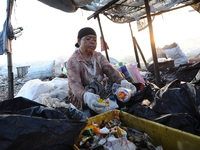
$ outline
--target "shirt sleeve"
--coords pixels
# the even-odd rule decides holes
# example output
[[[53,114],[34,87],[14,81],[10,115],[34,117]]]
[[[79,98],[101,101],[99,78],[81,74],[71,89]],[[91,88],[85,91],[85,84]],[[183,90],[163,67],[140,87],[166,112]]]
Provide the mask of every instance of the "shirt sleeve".
[[[71,91],[74,95],[76,97],[80,100],[83,100],[83,95],[86,91],[83,86],[81,80],[80,72],[81,70],[79,62],[77,61],[75,57],[73,57],[68,60],[68,68],[67,66],[68,77],[69,87]]]

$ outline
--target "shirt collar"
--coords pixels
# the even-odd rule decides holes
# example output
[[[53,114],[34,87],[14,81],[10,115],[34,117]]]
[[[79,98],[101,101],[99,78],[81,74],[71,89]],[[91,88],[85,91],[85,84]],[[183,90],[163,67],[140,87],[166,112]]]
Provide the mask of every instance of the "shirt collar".
[[[78,61],[85,61],[85,60],[82,55],[80,51],[80,49],[79,49],[77,50],[76,51],[76,56]],[[91,58],[91,61],[93,61],[93,57],[94,53]]]

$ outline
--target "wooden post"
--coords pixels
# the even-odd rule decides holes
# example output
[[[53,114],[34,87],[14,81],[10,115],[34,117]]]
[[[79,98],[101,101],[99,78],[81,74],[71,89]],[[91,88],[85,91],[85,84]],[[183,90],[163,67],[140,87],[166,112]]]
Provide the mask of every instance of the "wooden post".
[[[149,0],[144,0],[145,4],[146,11],[148,23],[149,31],[150,35],[150,39],[152,51],[154,66],[154,71],[156,79],[156,83],[158,87],[161,87],[161,83],[160,79],[159,68],[157,57],[156,49],[155,46],[154,35],[153,30],[151,17],[150,12]]]
[[[8,48],[7,46],[8,50],[7,55],[8,71],[8,97],[6,98],[10,99],[14,98],[14,91],[13,80],[12,61],[12,53],[11,42],[13,42],[9,39],[7,39],[8,41]],[[7,3],[7,27],[8,25],[11,17],[13,5],[13,0],[8,0]]]
[[[103,44],[105,51],[107,60],[110,62],[107,50],[106,45],[104,38],[103,32],[102,29],[100,20],[99,15],[98,13],[97,17],[100,30],[102,38],[104,44]]]
[[[137,47],[137,51],[138,49],[143,60],[145,66],[147,69],[147,64],[145,58],[139,45],[135,37],[133,37],[133,39]]]
[[[7,58],[8,68],[7,66],[8,70],[8,97],[6,98],[10,99],[14,98],[14,87],[13,82],[14,78],[13,80],[13,75],[12,68],[13,70],[12,65],[12,53],[11,52],[7,52]]]
[[[131,24],[129,21],[129,26],[131,33],[132,40],[134,48],[135,55],[136,59],[137,64],[138,62],[137,66],[140,68],[141,68],[140,63],[140,62],[137,49],[136,45],[133,34],[131,26]]]

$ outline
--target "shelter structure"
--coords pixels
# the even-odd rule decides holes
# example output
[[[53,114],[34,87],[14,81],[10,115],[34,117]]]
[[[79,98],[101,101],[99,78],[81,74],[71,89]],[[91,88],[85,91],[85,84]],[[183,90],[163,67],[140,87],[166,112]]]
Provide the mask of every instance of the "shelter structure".
[[[110,20],[115,23],[129,23],[130,28],[131,30],[130,22],[135,21],[139,21],[140,19],[147,18],[149,30],[150,40],[154,65],[154,71],[156,79],[156,84],[160,87],[161,85],[158,62],[156,52],[152,22],[152,16],[158,15],[162,13],[174,10],[188,6],[192,6],[195,10],[200,11],[199,6],[200,0],[71,0],[72,4],[70,9],[68,9],[69,5],[69,1],[57,0],[59,1],[51,0],[53,1],[42,0],[38,0],[50,6],[61,10],[67,12],[72,11],[70,12],[74,12],[79,8],[90,11],[94,12],[92,15],[87,18],[88,20],[92,18],[97,18],[98,20],[102,38],[105,46],[105,42],[99,16],[99,14],[101,14],[105,16]],[[145,65],[146,63],[144,57],[136,40],[131,31],[135,54],[136,60],[139,65],[138,67],[140,67],[140,63],[139,58],[137,52],[137,48],[138,48],[141,55]],[[105,51],[107,59],[109,60],[108,54],[106,49],[105,47]]]
[[[0,55],[6,54],[7,55],[8,77],[8,98],[12,98],[14,97],[13,76],[12,59],[12,48],[11,44],[13,39],[15,39],[21,35],[21,31],[24,29],[21,27],[19,27],[15,29],[12,26],[11,22],[11,18],[13,6],[14,0],[7,0],[7,5],[5,9],[6,11],[6,18],[3,26],[3,30],[0,33]]]
[[[159,14],[177,9],[188,6],[192,6],[195,10],[199,11],[200,0],[37,0],[49,6],[60,10],[65,12],[70,13],[76,12],[78,8],[85,10],[93,12],[93,14],[87,18],[89,19],[93,18],[98,19],[103,41],[105,46],[105,42],[100,22],[99,14],[105,15],[106,17],[114,23],[129,23],[133,21],[138,21],[143,18],[147,18],[148,22],[152,52],[153,59],[154,63],[154,70],[156,78],[156,82],[159,87],[160,83],[159,69],[158,65],[156,51],[152,23],[152,17]],[[19,33],[23,28],[18,28],[19,32],[12,28],[11,21],[10,21],[14,0],[7,0],[7,9],[6,7],[7,15],[3,30],[0,34],[0,55],[7,54],[8,58],[8,63],[9,93],[8,98],[13,98],[14,95],[13,90],[13,82],[12,61],[12,57],[11,41],[15,38],[15,34]],[[134,46],[135,48],[137,43],[132,34]],[[105,49],[106,55],[108,60],[108,54],[106,48]],[[137,54],[136,52],[136,57],[138,57]]]

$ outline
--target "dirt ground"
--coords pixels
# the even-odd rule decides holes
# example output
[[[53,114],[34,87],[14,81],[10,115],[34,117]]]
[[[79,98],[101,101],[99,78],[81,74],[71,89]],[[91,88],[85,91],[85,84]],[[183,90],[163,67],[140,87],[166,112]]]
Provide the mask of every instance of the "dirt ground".
[[[9,88],[8,87],[8,80],[7,76],[4,76],[0,75],[0,101],[8,99]],[[24,78],[15,78],[13,82],[13,88],[14,96],[17,95],[17,94],[25,83],[30,80],[31,80],[31,79],[27,77],[22,77]]]

